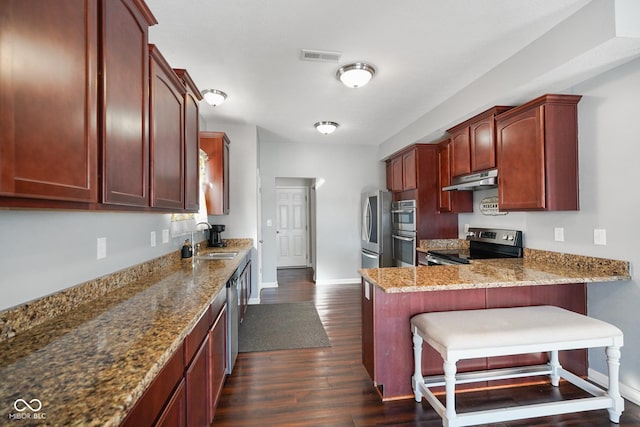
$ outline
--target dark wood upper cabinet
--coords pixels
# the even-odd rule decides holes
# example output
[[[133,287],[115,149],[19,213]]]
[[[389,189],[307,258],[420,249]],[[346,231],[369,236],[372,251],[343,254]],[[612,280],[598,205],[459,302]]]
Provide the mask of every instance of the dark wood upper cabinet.
[[[199,209],[199,190],[200,186],[199,171],[199,102],[202,98],[200,91],[195,84],[186,70],[182,69],[174,69],[174,70],[182,82],[186,90],[184,97],[184,138],[185,152],[184,156],[185,160],[184,166],[185,182],[185,210],[196,213]]]
[[[460,128],[450,129],[449,132],[451,136],[450,151],[451,159],[450,157],[451,165],[451,177],[455,176],[464,175],[470,173],[470,145],[469,126],[463,126]]]
[[[416,189],[418,180],[417,174],[416,155],[416,151],[409,151],[403,155],[402,160],[403,171],[402,175],[403,179],[403,190],[409,190]]]
[[[582,96],[574,95],[544,95],[498,116],[496,120],[498,151],[498,202],[501,210],[579,210],[578,173],[577,105]]]
[[[387,171],[391,173],[387,178],[388,189],[393,192],[397,192],[416,189],[418,184],[416,151],[410,150],[394,157],[387,161],[388,166]]]
[[[155,45],[150,45],[150,141],[151,163],[151,207],[172,208],[179,211],[184,209],[184,157],[185,153],[184,142],[184,99],[186,91],[182,83],[176,74],[161,54]]]
[[[448,130],[451,137],[450,159],[451,163],[451,177],[458,176],[494,168],[496,167],[496,148],[495,117],[499,114],[513,108],[509,106],[495,106],[463,122]]]
[[[110,0],[101,2],[102,8],[102,28],[101,32],[102,48],[101,64],[102,68],[101,82],[102,100],[102,155],[103,187],[102,202],[108,204],[149,207],[149,76],[148,27],[157,23],[146,6],[142,1],[128,0]]]
[[[220,215],[229,213],[229,163],[230,141],[226,134],[222,132],[212,132],[202,131],[200,134],[200,146],[208,157],[205,168],[205,181],[203,184],[208,215]]]
[[[454,212],[458,213],[465,212],[473,212],[473,193],[469,191],[442,191],[442,188],[451,184],[451,163],[450,158],[451,144],[449,138],[437,143],[438,147],[438,174],[439,178],[438,189],[439,189],[438,208],[440,212]]]
[[[403,191],[404,187],[403,180],[403,161],[402,156],[397,156],[389,160],[391,174],[389,190],[393,192]]]
[[[392,176],[391,180],[393,197],[393,201],[404,200],[416,200],[417,227],[416,234],[419,239],[455,238],[457,234],[457,214],[446,211],[441,211],[439,206],[440,198],[439,174],[440,172],[438,151],[440,147],[436,144],[414,144],[394,154],[387,162],[387,172],[391,172]]]
[[[61,0],[53,2],[33,2],[21,0],[1,0],[0,5],[0,133],[0,196],[78,202],[97,202],[99,193],[97,161],[98,139],[98,93],[96,76],[98,68],[98,10],[96,1],[80,0]],[[0,205],[9,206],[5,198]]]

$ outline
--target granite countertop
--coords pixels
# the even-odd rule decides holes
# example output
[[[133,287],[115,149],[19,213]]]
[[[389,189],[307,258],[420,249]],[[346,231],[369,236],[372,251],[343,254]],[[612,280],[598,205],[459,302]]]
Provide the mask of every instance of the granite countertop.
[[[564,284],[619,281],[631,279],[628,262],[544,251],[525,249],[523,258],[480,260],[472,260],[470,264],[450,266],[426,266],[395,268],[377,268],[360,270],[362,277],[367,281],[379,287],[386,293],[414,292],[465,289]]]
[[[61,316],[35,326],[0,343],[0,420],[13,420],[16,416],[29,417],[20,421],[20,425],[54,425],[111,426],[118,425],[191,330],[219,291],[223,290],[228,279],[252,247],[251,239],[242,239],[219,251],[239,251],[238,256],[231,260],[183,260],[176,262],[168,273],[139,279],[78,307]],[[30,403],[34,399],[41,401],[41,410],[33,413],[25,408],[20,399]],[[45,419],[33,419],[44,415]]]

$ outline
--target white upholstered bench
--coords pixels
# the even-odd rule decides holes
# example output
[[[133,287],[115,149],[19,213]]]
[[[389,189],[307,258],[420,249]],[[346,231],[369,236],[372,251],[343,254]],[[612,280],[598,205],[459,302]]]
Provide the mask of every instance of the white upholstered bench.
[[[608,409],[610,421],[618,423],[624,407],[624,402],[620,395],[618,385],[620,348],[623,344],[623,334],[618,328],[605,322],[552,306],[522,307],[440,312],[417,314],[411,320],[414,349],[414,372],[412,384],[416,402],[420,402],[423,396],[442,418],[444,427],[466,426],[598,409]],[[523,377],[548,374],[554,387],[562,377],[592,395],[584,398],[488,410],[468,412],[457,414],[455,408],[455,386],[460,384],[491,380]],[[607,392],[561,367],[558,358],[558,351],[606,346],[609,382]],[[532,353],[549,351],[549,364],[542,365],[462,373],[456,374],[456,362],[464,359]],[[421,367],[423,340],[439,352],[443,359],[444,376],[423,377]],[[429,388],[445,385],[445,406],[440,402]]]

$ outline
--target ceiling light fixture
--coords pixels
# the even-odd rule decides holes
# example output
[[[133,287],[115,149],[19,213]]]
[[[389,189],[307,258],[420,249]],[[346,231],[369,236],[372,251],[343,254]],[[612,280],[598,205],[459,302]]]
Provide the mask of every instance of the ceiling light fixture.
[[[219,105],[225,101],[227,97],[226,93],[222,91],[214,89],[207,89],[202,91],[202,94],[206,102],[214,107]]]
[[[358,88],[366,85],[375,74],[375,68],[368,64],[359,62],[346,65],[337,70],[336,76],[342,83],[351,88]]]
[[[339,124],[335,122],[331,121],[321,121],[316,123],[315,122],[314,126],[319,132],[324,134],[326,135],[334,132],[339,126]]]

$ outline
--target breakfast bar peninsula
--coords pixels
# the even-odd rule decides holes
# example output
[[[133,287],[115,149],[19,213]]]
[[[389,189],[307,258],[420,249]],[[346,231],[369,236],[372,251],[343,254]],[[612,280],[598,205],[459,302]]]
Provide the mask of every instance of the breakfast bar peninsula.
[[[528,249],[524,249],[524,258],[475,260],[465,265],[362,269],[362,361],[383,401],[413,397],[411,382],[413,358],[410,318],[419,313],[442,311],[544,305],[553,305],[586,315],[587,283],[630,280],[629,262]],[[538,364],[547,362],[547,354],[527,354],[523,355],[472,359],[461,362],[458,367],[459,372]],[[560,362],[578,375],[587,376],[587,350],[572,350],[561,353]],[[425,376],[442,374],[442,360],[437,352],[429,348],[423,351],[422,369]],[[494,381],[485,386],[500,385]]]

